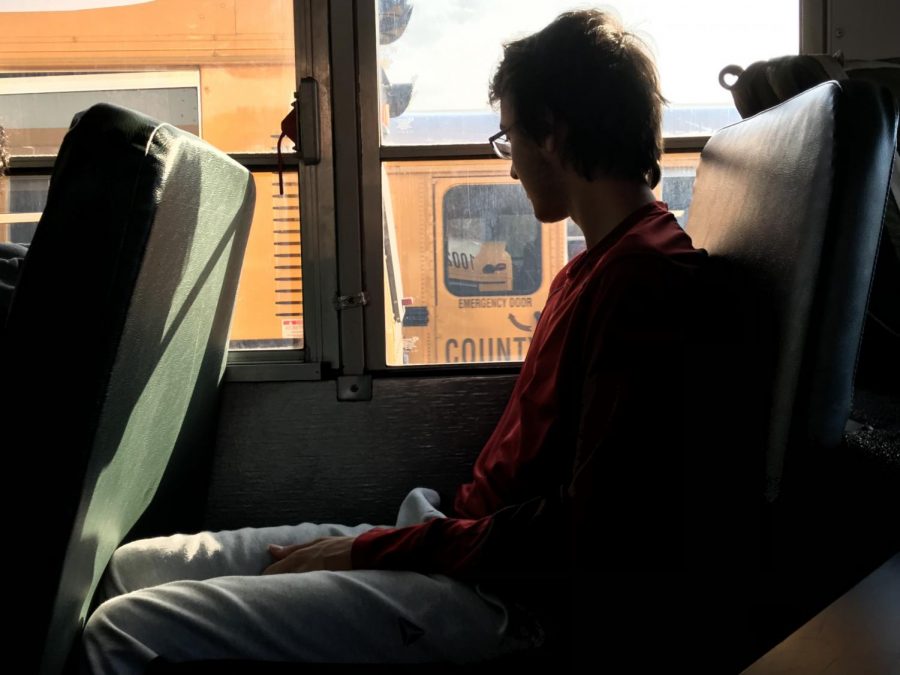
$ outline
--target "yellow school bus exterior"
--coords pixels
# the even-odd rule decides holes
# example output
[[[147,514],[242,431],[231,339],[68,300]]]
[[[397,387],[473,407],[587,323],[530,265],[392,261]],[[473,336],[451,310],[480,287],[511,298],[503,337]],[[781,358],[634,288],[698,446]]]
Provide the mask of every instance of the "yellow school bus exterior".
[[[534,218],[526,197],[509,173],[509,163],[501,160],[459,160],[451,161],[413,161],[389,163],[386,169],[389,197],[386,218],[395,238],[402,279],[402,317],[403,365],[517,361],[525,356],[540,308],[545,304],[552,276],[566,261],[566,239],[564,223],[540,224]]]

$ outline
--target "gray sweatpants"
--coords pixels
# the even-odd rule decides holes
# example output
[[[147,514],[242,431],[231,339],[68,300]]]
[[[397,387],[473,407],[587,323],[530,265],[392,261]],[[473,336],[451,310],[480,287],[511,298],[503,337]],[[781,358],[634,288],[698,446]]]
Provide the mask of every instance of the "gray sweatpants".
[[[356,526],[305,523],[300,525],[169,536],[132,542],[117,549],[109,565],[100,592],[105,600],[91,616],[84,630],[85,655],[93,673],[141,673],[149,661],[160,655],[171,661],[222,659],[347,663],[384,662],[408,663],[438,661],[463,662],[481,660],[541,643],[542,629],[518,608],[511,607],[479,588],[444,576],[403,571],[363,570],[259,576],[272,561],[267,544],[291,545],[325,536],[358,535],[374,526],[365,524]],[[400,508],[396,526],[406,526],[441,516],[437,492],[419,487],[408,494]]]

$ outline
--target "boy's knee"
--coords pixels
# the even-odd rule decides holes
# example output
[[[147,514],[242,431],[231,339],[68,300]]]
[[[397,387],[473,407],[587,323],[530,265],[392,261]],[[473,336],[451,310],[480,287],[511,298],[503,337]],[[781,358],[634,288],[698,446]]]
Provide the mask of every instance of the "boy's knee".
[[[141,598],[132,593],[111,599],[101,604],[92,614],[85,625],[82,637],[84,652],[90,671],[94,673],[120,673],[141,672],[144,665],[156,656],[146,640],[137,632],[143,624],[139,619]]]
[[[158,577],[164,565],[164,557],[167,551],[166,547],[160,544],[161,538],[134,541],[121,546],[114,551],[108,564],[103,585],[101,599],[111,598],[154,585],[166,580]]]
[[[90,616],[84,628],[84,636],[85,642],[95,642],[105,636],[120,632],[123,624],[128,622],[124,619],[132,613],[133,598],[127,595],[122,595],[106,601],[99,605]]]
[[[131,544],[127,544],[114,551],[107,566],[106,572],[99,591],[101,602],[140,588],[142,584],[134,585],[139,576],[135,574],[135,568],[140,569],[137,559],[140,552]]]
[[[133,602],[128,596],[120,596],[102,603],[92,614],[85,625],[82,638],[87,656],[91,659],[107,652],[120,643],[123,638],[127,639],[128,635],[127,626],[127,617],[131,612],[129,605]]]

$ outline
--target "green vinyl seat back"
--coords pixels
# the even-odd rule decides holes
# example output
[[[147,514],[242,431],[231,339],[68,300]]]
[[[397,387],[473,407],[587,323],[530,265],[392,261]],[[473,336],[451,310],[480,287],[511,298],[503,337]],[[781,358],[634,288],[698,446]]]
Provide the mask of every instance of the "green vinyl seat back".
[[[202,491],[202,481],[178,484],[178,472],[188,476],[199,452],[212,441],[232,307],[256,196],[252,176],[240,165],[191,134],[123,108],[101,103],[76,116],[63,142],[52,173],[47,203],[22,270],[0,345],[4,361],[3,408],[8,427],[4,442],[10,488],[6,492],[8,547],[18,549],[24,563],[12,594],[19,617],[13,639],[23,672],[59,673],[84,620],[93,594],[111,554],[144,513],[164,479],[185,493]]]

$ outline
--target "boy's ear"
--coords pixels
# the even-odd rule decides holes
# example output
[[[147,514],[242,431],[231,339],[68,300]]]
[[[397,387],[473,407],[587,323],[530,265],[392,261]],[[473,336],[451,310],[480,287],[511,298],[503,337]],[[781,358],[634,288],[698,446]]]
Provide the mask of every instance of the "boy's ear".
[[[545,152],[555,154],[563,147],[567,134],[567,128],[561,123],[551,124],[551,132],[542,140],[541,145]]]
[[[552,153],[559,147],[558,130],[558,126],[555,122],[553,113],[549,109],[545,107],[543,111],[543,116],[546,127],[550,130],[538,144],[543,151],[548,153]]]
[[[555,131],[552,131],[541,141],[540,146],[545,152],[550,153],[554,152],[557,145],[557,141],[555,137]]]

